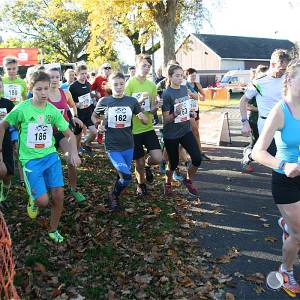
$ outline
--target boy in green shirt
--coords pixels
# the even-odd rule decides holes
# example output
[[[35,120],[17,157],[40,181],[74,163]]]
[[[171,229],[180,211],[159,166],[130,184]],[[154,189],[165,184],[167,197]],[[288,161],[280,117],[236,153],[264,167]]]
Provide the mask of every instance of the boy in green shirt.
[[[8,56],[3,58],[3,64],[5,75],[3,78],[3,97],[11,101],[15,105],[19,104],[22,101],[26,99],[27,90],[26,83],[24,80],[18,77],[18,59],[12,56]],[[18,158],[17,152],[18,146],[18,132],[19,131],[15,130],[10,131],[11,139],[14,144],[14,157]],[[19,176],[21,184],[24,183],[24,180],[20,163],[18,162],[18,166]]]
[[[25,101],[21,103],[8,113],[0,124],[0,165],[3,165],[2,146],[5,131],[8,126],[14,126],[18,128],[20,133],[19,142],[19,158],[22,164],[27,191],[29,195],[29,200],[27,208],[27,212],[31,218],[36,218],[38,213],[38,207],[43,207],[48,205],[49,200],[48,193],[47,193],[50,188],[52,199],[51,204],[51,212],[49,237],[56,243],[61,243],[64,239],[60,234],[57,229],[63,208],[64,191],[63,187],[64,183],[60,158],[56,152],[55,141],[53,135],[53,125],[68,138],[71,145],[71,150],[69,154],[69,160],[72,165],[77,166],[80,164],[76,144],[76,138],[69,128],[69,124],[65,120],[60,111],[48,102],[50,86],[50,79],[49,75],[40,71],[32,74],[31,83],[33,87],[33,98]]]
[[[3,94],[4,98],[8,99],[14,103],[16,105],[20,103],[21,101],[26,99],[26,95],[27,91],[26,82],[17,75],[18,73],[18,61],[16,57],[5,57],[3,60],[3,65],[6,77],[5,75],[3,78]]]
[[[135,170],[136,178],[138,183],[137,188],[137,195],[141,197],[147,195],[147,190],[145,182],[145,171],[147,181],[151,183],[154,178],[150,168],[151,165],[159,164],[162,158],[162,154],[158,138],[153,127],[153,114],[158,110],[160,103],[156,101],[157,93],[156,87],[154,83],[146,78],[149,73],[152,63],[150,56],[141,54],[136,57],[136,76],[130,79],[126,82],[125,91],[126,95],[135,97],[141,105],[142,110],[149,121],[145,125],[135,116],[133,116],[134,156],[133,157],[135,161]],[[149,154],[145,159],[144,146]]]

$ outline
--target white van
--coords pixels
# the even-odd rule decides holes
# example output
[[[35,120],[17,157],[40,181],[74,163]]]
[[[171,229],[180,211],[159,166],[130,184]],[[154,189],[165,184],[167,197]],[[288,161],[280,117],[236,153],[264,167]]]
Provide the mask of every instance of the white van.
[[[251,71],[252,70],[234,70],[227,72],[222,79],[220,83],[220,87],[224,87],[228,89],[230,93],[233,93],[244,92],[246,88],[250,81]]]

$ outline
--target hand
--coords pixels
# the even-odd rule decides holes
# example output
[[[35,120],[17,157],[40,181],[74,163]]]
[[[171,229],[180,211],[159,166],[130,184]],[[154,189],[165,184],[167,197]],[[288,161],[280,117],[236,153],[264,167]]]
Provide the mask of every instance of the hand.
[[[76,117],[73,118],[74,123],[79,125],[80,128],[83,128],[83,122],[79,119]]]
[[[243,124],[242,129],[241,131],[243,136],[248,137],[249,137],[251,133],[251,129],[248,121],[245,121]]]
[[[71,154],[70,154],[69,158],[69,162],[72,166],[77,167],[81,164],[81,160],[79,156],[78,157],[78,153],[73,153]]]
[[[99,133],[102,133],[106,131],[106,130],[105,126],[101,125],[98,125],[97,129]]]
[[[284,170],[286,176],[292,178],[293,178],[300,175],[300,166],[296,163],[285,163]]]
[[[191,111],[190,113],[190,117],[193,118],[195,118],[197,114],[196,113],[195,111]]]
[[[149,93],[147,92],[143,92],[140,98],[140,101],[144,101],[148,99],[149,99]]]
[[[181,113],[182,108],[182,104],[180,104],[176,107],[175,111],[175,114],[178,115],[182,114]]]

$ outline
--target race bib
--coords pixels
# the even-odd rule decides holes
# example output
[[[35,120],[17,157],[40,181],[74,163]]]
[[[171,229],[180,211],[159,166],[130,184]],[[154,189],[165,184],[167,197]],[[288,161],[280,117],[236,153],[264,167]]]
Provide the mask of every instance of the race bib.
[[[192,111],[198,111],[199,109],[198,104],[198,100],[192,99],[190,99],[191,112]]]
[[[150,112],[151,110],[150,99],[148,98],[146,99],[145,99],[141,106],[142,109],[146,112]]]
[[[0,120],[2,120],[7,114],[7,109],[5,108],[0,108]]]
[[[41,125],[40,125],[33,123],[29,123],[28,125],[27,138],[27,147],[32,148],[48,148],[52,146],[52,142],[53,130],[51,124]]]
[[[92,99],[90,93],[86,93],[88,94],[85,94],[81,96],[78,97],[79,103],[83,106],[81,107],[85,108],[89,107],[92,103]]]
[[[175,118],[174,123],[179,123],[184,122],[190,119],[190,112],[191,108],[190,101],[183,101],[183,102],[175,104],[174,105],[174,111],[176,111],[176,109],[180,104],[181,106],[181,110],[179,115]]]
[[[149,97],[147,98],[142,102],[140,102],[142,98],[143,94],[142,92],[138,93],[133,93],[132,96],[136,98],[140,104],[143,111],[147,112],[151,111],[151,103]]]
[[[107,119],[108,117],[108,127],[113,128],[122,128],[129,127],[131,126],[132,112],[130,108],[128,107],[109,107],[108,110]]]
[[[13,102],[17,101],[21,101],[22,100],[21,91],[21,86],[17,84],[4,84],[4,98],[6,98]]]

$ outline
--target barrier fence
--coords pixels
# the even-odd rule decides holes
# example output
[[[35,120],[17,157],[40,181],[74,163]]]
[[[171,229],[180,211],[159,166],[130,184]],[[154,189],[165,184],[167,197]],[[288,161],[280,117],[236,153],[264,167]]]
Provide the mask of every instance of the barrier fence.
[[[15,288],[13,283],[13,279],[15,274],[14,265],[12,250],[12,244],[8,229],[3,215],[0,210],[0,299],[11,300],[11,299],[18,300],[20,299]]]
[[[230,94],[227,88],[204,88],[203,90],[205,94],[205,101],[199,101],[200,108],[202,106],[221,106],[228,105],[230,100]]]

